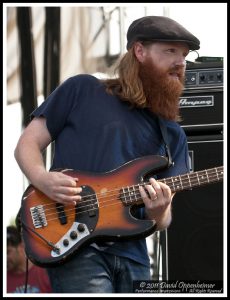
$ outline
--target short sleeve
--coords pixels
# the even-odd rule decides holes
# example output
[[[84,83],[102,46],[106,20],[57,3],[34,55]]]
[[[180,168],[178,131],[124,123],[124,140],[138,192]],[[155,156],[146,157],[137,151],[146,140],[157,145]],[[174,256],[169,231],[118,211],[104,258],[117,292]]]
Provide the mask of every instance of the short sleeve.
[[[71,112],[77,105],[78,99],[79,87],[78,83],[77,76],[69,78],[65,81],[51,93],[43,103],[35,110],[30,115],[31,119],[34,117],[41,117],[41,116],[46,118],[46,122],[47,128],[53,140],[56,138],[59,133],[63,128],[68,119],[68,117]]]

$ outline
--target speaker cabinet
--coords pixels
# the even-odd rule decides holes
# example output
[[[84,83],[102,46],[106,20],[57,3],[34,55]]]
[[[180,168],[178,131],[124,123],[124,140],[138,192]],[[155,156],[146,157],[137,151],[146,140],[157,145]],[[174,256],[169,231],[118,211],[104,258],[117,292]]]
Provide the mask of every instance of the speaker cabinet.
[[[171,225],[167,230],[167,250],[166,252],[168,264],[168,280],[223,280],[223,182],[219,182],[187,191],[183,191],[175,195],[172,208],[173,218]],[[191,170],[196,171],[223,165],[223,140],[221,135],[215,136],[206,135],[208,136],[196,136],[188,138],[188,142],[191,161]]]
[[[186,134],[190,135],[196,132],[207,132],[220,131],[223,127],[223,88],[212,88],[204,89],[204,88],[199,90],[193,89],[189,90],[185,90],[183,94],[180,98],[180,113],[183,120],[179,123],[185,130]]]

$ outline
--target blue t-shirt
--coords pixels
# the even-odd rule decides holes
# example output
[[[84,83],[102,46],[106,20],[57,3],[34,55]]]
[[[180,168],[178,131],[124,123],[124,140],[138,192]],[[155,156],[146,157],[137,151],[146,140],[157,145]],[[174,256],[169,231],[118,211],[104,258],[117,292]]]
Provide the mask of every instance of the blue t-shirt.
[[[55,151],[52,164],[51,169],[63,168],[67,168],[84,171],[97,172],[106,172],[117,168],[123,164],[136,158],[148,155],[159,155],[166,156],[164,145],[156,116],[147,109],[134,108],[127,102],[119,100],[116,96],[110,95],[106,92],[103,84],[96,78],[90,75],[78,75],[68,79],[52,92],[48,98],[32,113],[33,117],[45,116],[47,127],[53,141],[55,141]],[[189,171],[188,160],[188,152],[186,136],[181,127],[175,122],[168,121],[164,120],[168,131],[170,149],[174,166],[160,173],[159,179],[185,173]],[[127,257],[145,265],[149,265],[149,260],[145,238],[133,241],[129,241],[115,242],[102,248],[103,250],[116,255]]]

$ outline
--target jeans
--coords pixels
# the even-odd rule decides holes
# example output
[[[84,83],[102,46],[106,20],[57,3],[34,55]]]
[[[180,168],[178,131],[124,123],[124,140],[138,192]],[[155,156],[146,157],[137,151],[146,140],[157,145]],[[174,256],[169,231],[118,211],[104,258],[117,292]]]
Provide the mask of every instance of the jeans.
[[[87,247],[72,259],[64,264],[57,267],[54,267],[47,269],[51,282],[54,293],[133,293],[133,280],[151,280],[150,268],[127,258],[118,256],[100,251],[92,247]]]

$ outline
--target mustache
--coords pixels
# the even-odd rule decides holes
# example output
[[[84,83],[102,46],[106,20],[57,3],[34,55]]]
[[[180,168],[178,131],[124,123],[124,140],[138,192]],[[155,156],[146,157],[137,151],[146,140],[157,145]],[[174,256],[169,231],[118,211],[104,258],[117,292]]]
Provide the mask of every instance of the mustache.
[[[180,78],[184,78],[185,74],[185,69],[183,67],[177,66],[178,67],[173,67],[169,68],[168,73],[176,73]]]

